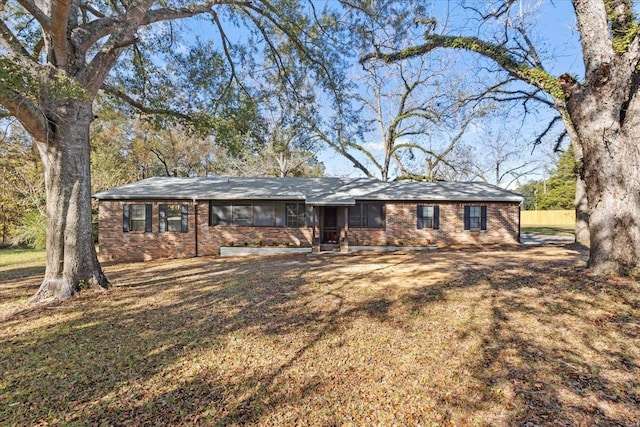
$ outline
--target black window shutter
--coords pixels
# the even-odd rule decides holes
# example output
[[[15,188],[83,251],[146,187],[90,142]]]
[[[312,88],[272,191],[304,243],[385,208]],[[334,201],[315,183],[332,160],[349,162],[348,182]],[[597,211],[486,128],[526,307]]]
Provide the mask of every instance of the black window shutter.
[[[162,233],[166,232],[166,205],[162,204],[160,204],[158,208],[159,208],[159,232]]]
[[[481,206],[481,230],[487,230],[487,207],[485,206]]]
[[[417,229],[422,229],[424,228],[423,211],[423,206],[421,205],[417,205]]]
[[[145,207],[146,212],[145,213],[145,232],[152,232],[152,205],[150,204],[146,204]]]
[[[128,204],[124,204],[123,207],[123,232],[127,233],[128,232],[130,231],[130,207]]]
[[[181,205],[181,232],[184,233],[188,232],[188,205],[184,204],[186,205]]]
[[[433,228],[434,230],[438,230],[439,228],[439,206],[434,206],[433,209]]]
[[[470,228],[470,206],[464,206],[464,230],[469,230]]]

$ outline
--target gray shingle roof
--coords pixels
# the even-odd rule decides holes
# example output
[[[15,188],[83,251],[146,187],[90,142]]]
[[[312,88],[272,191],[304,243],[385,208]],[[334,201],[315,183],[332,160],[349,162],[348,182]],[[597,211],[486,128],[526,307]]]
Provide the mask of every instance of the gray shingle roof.
[[[524,197],[516,193],[488,184],[479,182],[429,182],[407,181],[384,182],[369,178],[268,178],[218,177],[178,178],[166,177],[154,177],[95,194],[94,199],[105,200],[161,199],[192,200],[300,200],[313,205],[353,205],[358,200],[433,201],[499,201],[522,202]]]

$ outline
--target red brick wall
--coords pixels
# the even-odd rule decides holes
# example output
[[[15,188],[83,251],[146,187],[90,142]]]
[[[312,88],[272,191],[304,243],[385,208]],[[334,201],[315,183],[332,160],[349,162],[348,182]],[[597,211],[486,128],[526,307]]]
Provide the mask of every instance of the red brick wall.
[[[417,202],[390,202],[385,205],[385,229],[349,228],[349,245],[387,245],[410,246],[439,245],[437,246],[475,244],[510,244],[517,243],[519,218],[519,203],[436,203],[424,202],[425,205],[440,205],[440,230],[417,229]],[[464,230],[464,205],[487,205],[487,231],[469,230]]]
[[[267,246],[288,244],[293,247],[312,247],[313,227],[265,227],[209,226],[209,203],[205,201],[199,203],[167,200],[151,202],[153,208],[152,233],[122,231],[123,204],[148,203],[144,201],[108,201],[102,200],[99,209],[99,260],[104,261],[127,261],[196,256],[196,215],[197,223],[198,256],[218,255],[221,246],[231,246],[258,245]],[[385,229],[349,228],[348,233],[349,245],[400,245],[404,246],[486,244],[517,244],[519,216],[519,203],[486,203],[487,209],[487,231],[463,230],[463,216],[465,203],[437,203],[440,208],[440,230],[417,229],[417,203],[391,202],[385,205]],[[165,232],[159,233],[158,207],[160,203],[171,204],[188,204],[188,233]]]
[[[100,261],[137,261],[164,258],[184,258],[196,256],[195,245],[195,206],[194,202],[165,200],[161,201],[109,201],[103,200],[99,202],[98,256]],[[188,204],[188,233],[169,232],[159,233],[159,204]],[[124,204],[152,204],[152,232],[123,232],[123,208]]]

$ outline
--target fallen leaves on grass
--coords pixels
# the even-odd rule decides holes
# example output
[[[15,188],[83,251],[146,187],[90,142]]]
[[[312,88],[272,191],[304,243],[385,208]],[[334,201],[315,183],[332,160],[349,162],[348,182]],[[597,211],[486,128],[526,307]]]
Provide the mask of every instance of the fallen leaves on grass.
[[[204,258],[106,266],[106,272],[116,286],[106,294],[86,293],[51,310],[37,309],[15,315],[0,325],[0,424],[31,425],[79,424],[134,425],[158,424],[189,425],[584,425],[601,424],[634,425],[640,417],[640,287],[633,280],[592,278],[583,271],[583,254],[569,248],[552,247],[509,251],[445,251],[411,254],[364,254],[339,257],[306,256],[233,259]],[[36,289],[38,280],[31,276],[2,290],[16,300]]]

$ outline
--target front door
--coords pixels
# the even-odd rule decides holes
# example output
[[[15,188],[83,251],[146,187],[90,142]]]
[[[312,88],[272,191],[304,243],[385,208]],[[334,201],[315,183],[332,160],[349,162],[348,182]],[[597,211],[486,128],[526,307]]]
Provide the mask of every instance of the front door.
[[[322,243],[338,243],[339,233],[337,222],[337,207],[324,207],[323,222]]]

